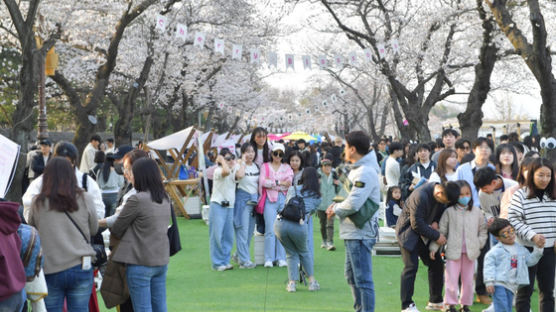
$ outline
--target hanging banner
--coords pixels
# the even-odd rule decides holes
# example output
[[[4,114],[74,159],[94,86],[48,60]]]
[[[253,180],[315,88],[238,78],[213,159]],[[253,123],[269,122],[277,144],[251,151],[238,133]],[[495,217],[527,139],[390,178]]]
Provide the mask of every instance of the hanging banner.
[[[386,56],[386,52],[384,43],[379,43],[377,44],[377,48],[379,55],[379,56],[382,60]]]
[[[372,53],[371,49],[367,48],[368,49],[364,49],[364,54],[367,61],[371,62],[372,60]]]
[[[311,67],[311,60],[310,56],[306,55],[303,55],[302,58],[304,69],[309,69],[310,71]]]
[[[322,55],[324,56],[319,56],[318,61],[319,65],[321,68],[325,68],[327,65],[327,61],[326,56]]]
[[[179,24],[179,22],[176,27],[176,37],[183,40],[184,41],[186,41],[187,35],[187,26],[183,24]]]
[[[225,55],[224,49],[225,45],[224,40],[222,39],[215,39],[214,42],[214,51],[215,53],[219,53],[223,55]]]
[[[194,44],[194,46],[201,47],[201,48],[204,47],[205,39],[205,34],[201,32],[197,32],[195,35]]]
[[[343,57],[340,55],[336,55],[338,56],[335,56],[334,60],[336,67],[342,67],[344,62],[343,61]]]
[[[160,32],[164,32],[166,29],[166,28],[168,21],[167,17],[162,15],[157,15],[156,22],[156,29],[162,31]]]
[[[250,54],[250,63],[253,64],[260,64],[260,50],[258,49],[251,49]]]
[[[357,57],[356,52],[351,52],[348,56],[348,63],[352,66],[358,65],[357,64]]]
[[[242,54],[242,45],[236,44],[234,44],[233,47],[232,55],[232,59],[234,59],[241,60]]]
[[[294,71],[294,55],[292,54],[287,54],[285,55],[286,67],[286,71],[288,68],[292,68]]]
[[[391,39],[390,44],[392,48],[394,53],[398,54],[399,52],[399,43],[397,39]]]
[[[275,52],[269,52],[267,56],[267,59],[268,67],[275,66],[273,67],[277,68],[277,53]]]

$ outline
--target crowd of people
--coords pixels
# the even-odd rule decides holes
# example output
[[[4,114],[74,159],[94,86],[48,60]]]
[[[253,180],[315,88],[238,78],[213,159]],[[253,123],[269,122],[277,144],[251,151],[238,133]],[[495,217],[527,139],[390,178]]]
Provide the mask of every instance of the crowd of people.
[[[234,269],[234,261],[240,269],[256,268],[250,249],[254,235],[264,235],[264,268],[287,267],[288,274],[287,292],[296,292],[301,280],[306,279],[308,291],[318,291],[321,287],[315,276],[313,225],[318,223],[321,248],[334,252],[335,220],[339,223],[339,236],[345,247],[345,277],[352,294],[354,311],[375,311],[375,290],[371,253],[378,239],[379,225],[395,229],[403,264],[400,280],[401,312],[419,311],[413,299],[416,276],[420,261],[428,268],[429,296],[426,310],[469,311],[474,299],[490,306],[485,311],[511,311],[514,304],[518,312],[530,312],[530,299],[537,279],[539,294],[539,311],[554,311],[556,212],[555,176],[552,164],[540,156],[535,138],[519,142],[519,136],[511,135],[496,146],[491,138],[462,139],[454,129],[444,129],[440,140],[432,142],[397,142],[385,137],[374,144],[364,132],[358,130],[324,143],[310,143],[303,140],[270,142],[266,129],[260,127],[253,130],[249,141],[233,150],[223,148],[206,160],[213,165],[206,170],[210,180],[209,244],[211,269],[218,272]],[[0,289],[0,311],[21,311],[26,302],[25,285],[43,279],[48,295],[43,299],[46,311],[87,311],[94,296],[93,274],[105,274],[103,301],[119,305],[121,311],[166,311],[166,275],[170,255],[167,231],[172,208],[164,188],[158,164],[145,151],[128,146],[114,148],[112,139],[104,148],[99,135],[93,135],[81,158],[75,146],[67,142],[58,142],[51,153],[51,141],[41,139],[38,150],[29,154],[22,210],[11,202],[0,202],[0,225],[2,253],[8,259],[0,269],[0,276],[7,281]],[[40,238],[44,260],[42,273],[26,276],[26,262],[18,258],[22,242],[15,233],[21,222],[35,227]],[[106,264],[95,263],[99,258],[93,243],[104,244],[101,233],[110,229],[110,256]],[[117,285],[125,285],[128,292],[122,294]]]

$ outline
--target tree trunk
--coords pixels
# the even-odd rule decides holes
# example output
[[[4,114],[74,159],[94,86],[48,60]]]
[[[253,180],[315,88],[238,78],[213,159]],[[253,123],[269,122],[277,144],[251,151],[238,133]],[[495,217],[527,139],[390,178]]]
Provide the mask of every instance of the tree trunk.
[[[486,13],[482,5],[482,0],[477,0],[479,15],[482,21],[483,33],[483,40],[479,57],[479,63],[474,67],[475,73],[475,79],[468,98],[466,110],[457,116],[462,134],[463,138],[470,140],[477,138],[479,130],[482,125],[482,117],[483,119],[482,107],[490,90],[490,78],[493,71],[496,60],[496,54],[498,50],[497,46],[492,41],[492,35],[494,26],[491,18],[487,17]]]

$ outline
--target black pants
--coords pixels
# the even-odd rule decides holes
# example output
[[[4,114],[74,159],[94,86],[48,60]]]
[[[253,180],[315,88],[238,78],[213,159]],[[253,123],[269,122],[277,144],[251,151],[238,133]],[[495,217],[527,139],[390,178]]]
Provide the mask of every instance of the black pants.
[[[487,295],[488,297],[488,293],[486,290],[486,286],[484,283],[483,276],[484,258],[486,254],[490,249],[490,235],[487,235],[487,240],[484,247],[482,248],[479,256],[477,260],[478,264],[475,282],[475,293],[478,295]]]
[[[554,312],[555,308],[554,293],[553,295],[555,276],[555,256],[554,247],[544,248],[543,255],[535,266],[529,267],[529,276],[530,282],[529,286],[519,288],[516,295],[516,312],[530,312],[530,298],[533,292],[534,287],[535,277],[537,278],[539,293],[539,312]],[[528,247],[526,248],[530,251],[533,249]]]
[[[401,288],[400,292],[402,305],[402,310],[406,308],[413,302],[412,298],[414,293],[414,286],[419,263],[419,256],[428,269],[429,293],[429,302],[434,303],[443,303],[443,298],[442,294],[444,283],[444,264],[439,253],[436,253],[435,260],[431,260],[429,256],[429,251],[420,238],[417,244],[413,251],[410,251],[402,247],[400,248],[401,252],[402,260],[404,263],[404,268],[401,275]]]

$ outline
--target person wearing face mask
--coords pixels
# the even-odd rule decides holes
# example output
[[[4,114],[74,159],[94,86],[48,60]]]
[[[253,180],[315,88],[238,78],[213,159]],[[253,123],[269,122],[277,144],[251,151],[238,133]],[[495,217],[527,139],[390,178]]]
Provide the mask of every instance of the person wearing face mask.
[[[442,215],[439,224],[439,232],[447,237],[445,256],[446,260],[445,273],[445,288],[444,305],[447,306],[446,312],[453,312],[460,311],[467,312],[473,303],[474,268],[475,262],[487,240],[487,227],[481,210],[473,205],[470,186],[466,181],[460,180],[455,182],[460,186],[460,195],[456,204],[447,208]],[[436,255],[440,247],[436,242],[432,242],[429,247],[431,260],[435,260]],[[460,304],[460,310],[456,310],[455,305]],[[458,284],[461,278],[461,288]],[[460,296],[458,301],[458,292]]]

